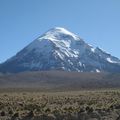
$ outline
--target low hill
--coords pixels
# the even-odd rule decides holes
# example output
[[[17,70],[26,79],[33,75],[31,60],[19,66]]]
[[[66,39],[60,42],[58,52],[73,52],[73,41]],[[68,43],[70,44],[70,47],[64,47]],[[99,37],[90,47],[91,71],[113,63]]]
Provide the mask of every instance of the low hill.
[[[41,90],[75,90],[88,89],[92,89],[109,88],[119,88],[120,86],[120,74],[118,73],[83,73],[73,72],[55,71],[46,71],[42,72],[25,72],[16,74],[6,75],[1,75],[0,78],[0,88],[31,88],[35,89],[37,88]]]

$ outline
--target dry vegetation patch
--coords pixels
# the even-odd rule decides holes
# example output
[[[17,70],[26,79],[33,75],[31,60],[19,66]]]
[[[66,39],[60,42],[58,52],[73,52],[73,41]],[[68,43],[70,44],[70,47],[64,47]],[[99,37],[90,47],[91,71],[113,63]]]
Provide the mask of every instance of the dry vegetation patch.
[[[0,92],[0,120],[51,120],[119,120],[120,110],[120,90],[99,90],[94,91],[84,91],[54,92],[4,92]]]

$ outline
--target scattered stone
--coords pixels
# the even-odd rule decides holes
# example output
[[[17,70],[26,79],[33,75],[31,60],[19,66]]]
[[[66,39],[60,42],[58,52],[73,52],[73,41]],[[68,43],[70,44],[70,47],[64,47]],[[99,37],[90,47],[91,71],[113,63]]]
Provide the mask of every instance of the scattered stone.
[[[5,116],[5,112],[3,110],[0,114],[1,116]]]

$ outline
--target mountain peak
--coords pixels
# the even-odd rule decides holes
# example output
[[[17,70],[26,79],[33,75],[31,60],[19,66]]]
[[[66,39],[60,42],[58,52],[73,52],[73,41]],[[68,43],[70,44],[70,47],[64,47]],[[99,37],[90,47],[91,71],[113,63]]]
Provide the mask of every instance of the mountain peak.
[[[27,46],[19,52],[13,57],[2,64],[0,66],[0,72],[17,72],[30,71],[59,70],[69,71],[88,72],[120,72],[120,60],[117,58],[109,54],[98,48],[96,48],[96,49],[89,45],[80,38],[80,37],[64,28],[60,27],[56,27],[49,30],[41,36]]]
[[[68,30],[63,27],[54,27],[50,29],[57,30],[64,30],[62,29]]]
[[[84,44],[84,41],[78,36],[64,28],[60,27],[55,27],[49,30],[41,36],[31,43],[26,47],[28,51],[34,50],[38,52],[40,52],[45,49],[47,49],[47,51],[51,50],[51,48],[52,50],[54,45],[54,49],[57,48],[59,48],[61,50],[62,48],[64,53],[64,49],[68,49],[69,47],[69,49],[73,48],[75,49],[77,48],[75,44],[77,43],[75,42],[80,42],[77,44]]]
[[[78,37],[80,36],[78,36],[66,29],[62,27],[55,27],[49,30],[39,38],[40,40],[43,39],[56,40],[64,39],[67,38],[71,38],[75,40],[81,39]]]
[[[69,35],[76,35],[65,28],[63,27],[55,27],[49,30],[49,31],[61,33]]]
[[[70,31],[63,27],[53,27],[55,28],[52,28],[49,30],[48,31],[56,32],[54,31],[59,32],[66,34],[72,33]]]

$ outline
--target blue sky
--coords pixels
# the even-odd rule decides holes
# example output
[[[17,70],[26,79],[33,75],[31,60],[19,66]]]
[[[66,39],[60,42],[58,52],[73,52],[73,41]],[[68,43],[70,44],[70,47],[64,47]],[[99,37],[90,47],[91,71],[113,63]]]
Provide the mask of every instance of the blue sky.
[[[77,34],[82,38],[88,43],[94,46],[98,46],[108,52],[115,56],[120,58],[120,4],[120,0],[0,0],[0,62],[2,62],[14,55],[20,50],[39,36],[51,28],[58,26],[60,27],[64,27],[69,30]]]

